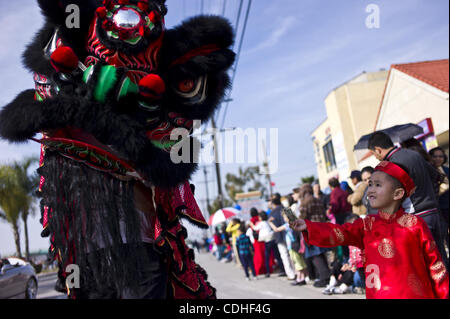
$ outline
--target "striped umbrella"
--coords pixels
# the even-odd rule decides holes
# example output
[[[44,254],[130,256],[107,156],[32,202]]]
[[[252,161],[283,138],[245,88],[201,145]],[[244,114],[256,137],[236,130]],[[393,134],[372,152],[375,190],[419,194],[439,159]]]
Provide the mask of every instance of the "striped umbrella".
[[[240,213],[240,211],[234,208],[228,207],[224,208],[217,211],[209,218],[208,225],[213,226],[214,226],[223,222],[235,216]]]

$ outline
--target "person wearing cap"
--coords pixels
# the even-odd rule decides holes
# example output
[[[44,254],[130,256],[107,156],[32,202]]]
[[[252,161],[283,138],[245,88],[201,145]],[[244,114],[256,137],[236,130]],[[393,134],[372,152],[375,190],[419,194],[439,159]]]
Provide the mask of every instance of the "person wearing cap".
[[[323,247],[334,247],[340,245],[350,245],[360,248],[363,252],[363,261],[365,272],[366,298],[371,299],[449,299],[449,276],[435,241],[426,223],[421,217],[406,213],[401,203],[416,190],[416,185],[409,175],[408,170],[400,165],[387,161],[382,161],[376,168],[369,181],[368,197],[372,206],[378,209],[378,215],[371,215],[343,225],[313,222],[306,220],[298,219],[290,224],[291,228],[303,232],[304,239],[310,244],[317,245]]]
[[[402,204],[406,212],[419,216],[426,222],[437,244],[439,250],[444,260],[447,270],[449,269],[448,259],[441,230],[442,230],[442,222],[440,213],[438,200],[435,193],[435,182],[440,179],[440,173],[416,151],[395,146],[389,136],[382,132],[375,132],[370,137],[368,143],[368,148],[379,161],[389,161],[406,167],[417,188],[410,198],[407,198]]]
[[[353,214],[360,216],[366,215],[367,211],[366,207],[364,206],[363,201],[364,194],[368,186],[368,185],[362,182],[361,172],[358,170],[352,170],[350,177],[352,183],[355,187],[354,192],[347,197],[347,201],[352,205],[352,210]]]

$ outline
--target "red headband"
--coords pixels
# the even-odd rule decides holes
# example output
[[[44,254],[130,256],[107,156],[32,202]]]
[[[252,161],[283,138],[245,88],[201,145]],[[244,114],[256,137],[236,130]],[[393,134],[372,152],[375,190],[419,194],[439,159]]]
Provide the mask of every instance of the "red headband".
[[[416,188],[414,181],[412,179],[405,170],[404,170],[399,166],[391,162],[386,161],[382,161],[376,166],[375,171],[381,171],[393,177],[399,181],[405,189],[408,196],[408,197],[412,195],[414,192]]]

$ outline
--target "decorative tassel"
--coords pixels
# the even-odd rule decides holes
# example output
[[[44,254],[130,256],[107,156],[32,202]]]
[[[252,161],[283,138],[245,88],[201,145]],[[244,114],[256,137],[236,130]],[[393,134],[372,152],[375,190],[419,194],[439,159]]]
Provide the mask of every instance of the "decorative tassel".
[[[107,14],[107,10],[106,7],[101,7],[97,8],[96,12],[97,16],[99,19],[103,19],[105,18]]]

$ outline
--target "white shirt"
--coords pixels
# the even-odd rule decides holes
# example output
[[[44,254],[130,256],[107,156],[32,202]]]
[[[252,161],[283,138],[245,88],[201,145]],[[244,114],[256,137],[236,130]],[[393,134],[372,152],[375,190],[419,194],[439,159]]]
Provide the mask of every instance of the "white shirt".
[[[258,239],[259,241],[268,242],[272,241],[274,237],[274,233],[272,229],[267,221],[260,221],[254,228],[254,230],[259,231]]]

